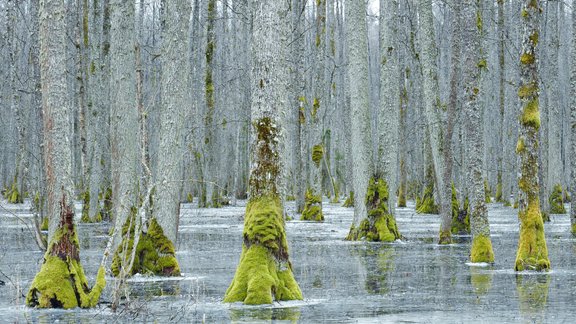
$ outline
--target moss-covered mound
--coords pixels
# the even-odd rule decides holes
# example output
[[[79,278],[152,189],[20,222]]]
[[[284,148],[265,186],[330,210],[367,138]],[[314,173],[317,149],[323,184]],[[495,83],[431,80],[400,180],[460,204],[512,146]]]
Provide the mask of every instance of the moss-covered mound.
[[[451,233],[457,235],[464,235],[470,233],[470,229],[469,206],[468,197],[466,197],[464,201],[464,205],[462,209],[460,209],[456,191],[454,184],[452,184],[452,216]]]
[[[528,204],[527,209],[519,211],[519,217],[521,221],[519,243],[515,265],[515,271],[532,270],[548,270],[550,265],[544,231],[544,226],[540,211],[539,202],[536,198],[533,203]]]
[[[346,239],[349,240],[362,240],[382,242],[392,242],[401,237],[397,228],[394,216],[388,211],[388,204],[389,194],[386,181],[380,178],[372,177],[368,185],[366,197],[366,205],[368,213],[368,217],[362,220],[358,228],[353,224]]]
[[[243,246],[239,264],[232,282],[226,292],[223,302],[242,302],[246,304],[269,304],[274,301],[291,300],[302,300],[302,294],[298,285],[293,276],[291,264],[289,260],[288,249],[282,215],[282,206],[279,198],[274,196],[263,196],[250,200],[247,206],[243,234]]]
[[[494,255],[492,246],[490,238],[488,236],[480,235],[476,235],[473,239],[471,250],[471,254],[470,256],[471,262],[478,263],[494,263]]]
[[[416,205],[415,209],[418,214],[439,214],[439,207],[435,204],[434,195],[434,185],[435,184],[431,183],[425,187],[424,192],[421,197],[416,197]]]
[[[349,195],[342,206],[343,207],[349,208],[354,207],[354,192],[352,191],[350,191]]]
[[[324,221],[324,216],[322,210],[322,202],[320,194],[315,195],[311,188],[308,188],[305,194],[304,208],[302,213],[301,220],[308,221],[316,221],[320,222]]]
[[[87,308],[94,307],[98,302],[100,295],[106,284],[105,279],[105,271],[103,267],[99,267],[95,286],[90,290],[79,258],[79,247],[77,235],[73,221],[74,213],[68,209],[50,243],[41,268],[31,285],[26,298],[26,304],[31,307],[50,308],[73,308],[78,307]]]
[[[138,273],[148,275],[171,276],[180,276],[180,270],[178,262],[175,256],[175,249],[173,243],[164,235],[163,230],[154,217],[149,220],[148,229],[146,233],[142,232],[139,239],[132,268],[129,272],[129,276]],[[124,257],[129,261],[134,243],[135,219],[136,211],[134,208],[131,216],[132,220],[128,219],[122,229],[122,235],[123,239],[114,255],[111,267],[112,272],[114,276],[118,276]],[[127,246],[126,254],[124,254],[124,247]]]
[[[549,198],[550,209],[550,213],[553,214],[565,214],[566,210],[564,206],[564,203],[563,190],[560,184],[556,184],[553,188],[553,190]]]

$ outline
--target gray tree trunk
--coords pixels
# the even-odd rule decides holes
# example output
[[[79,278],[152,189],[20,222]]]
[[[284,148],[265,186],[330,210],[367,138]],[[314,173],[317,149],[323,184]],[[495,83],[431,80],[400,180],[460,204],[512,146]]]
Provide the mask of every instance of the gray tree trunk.
[[[154,214],[166,237],[176,244],[180,205],[179,189],[181,185],[180,180],[183,151],[184,153],[182,133],[184,118],[184,113],[189,107],[190,97],[188,71],[189,58],[187,54],[189,49],[188,42],[188,36],[191,7],[188,0],[167,2],[164,10],[165,30],[163,34],[162,73],[162,104],[160,114],[161,121],[160,128],[160,145],[158,149],[158,169],[157,178],[155,182],[156,186],[154,201]]]

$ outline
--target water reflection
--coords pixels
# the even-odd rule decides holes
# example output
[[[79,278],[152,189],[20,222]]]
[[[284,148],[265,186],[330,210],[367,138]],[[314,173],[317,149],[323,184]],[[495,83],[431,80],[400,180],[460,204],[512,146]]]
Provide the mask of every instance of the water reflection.
[[[394,271],[394,265],[395,251],[392,245],[385,244],[371,244],[363,246],[355,245],[356,249],[352,251],[359,256],[362,264],[366,267],[366,272],[365,289],[370,294],[387,294],[391,289],[393,283],[389,279],[390,274]]]
[[[520,312],[524,321],[534,323],[540,323],[544,322],[550,282],[550,275],[546,273],[540,274],[516,274],[516,284],[518,295]]]
[[[490,289],[492,285],[493,275],[492,271],[488,271],[492,269],[481,268],[475,267],[470,267],[470,282],[475,292],[478,296],[482,296],[486,294]]]
[[[229,309],[230,320],[234,323],[254,323],[255,321],[271,323],[275,321],[286,321],[296,323],[300,318],[301,313],[299,308],[294,307],[290,308],[233,308]]]

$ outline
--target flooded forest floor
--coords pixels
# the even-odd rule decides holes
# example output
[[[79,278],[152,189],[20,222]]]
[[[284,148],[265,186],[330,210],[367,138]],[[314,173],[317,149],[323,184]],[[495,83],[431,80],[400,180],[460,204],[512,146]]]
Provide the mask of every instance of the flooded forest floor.
[[[573,322],[576,312],[573,306],[576,299],[576,239],[571,236],[569,215],[552,215],[545,228],[552,271],[547,273],[513,272],[518,236],[517,210],[497,204],[489,204],[489,217],[496,263],[492,265],[479,266],[468,263],[471,240],[470,236],[455,236],[455,245],[437,246],[439,219],[438,215],[420,215],[415,213],[413,204],[396,210],[398,228],[406,240],[389,244],[344,241],[352,220],[353,210],[324,202],[325,223],[288,221],[286,227],[294,273],[304,295],[304,301],[283,302],[260,306],[221,303],[223,296],[234,275],[240,254],[245,202],[240,202],[239,206],[216,209],[198,209],[196,204],[182,204],[177,254],[183,277],[167,278],[136,276],[129,280],[130,295],[115,314],[109,308],[114,278],[107,276],[108,285],[95,309],[51,310],[36,310],[24,306],[24,296],[40,266],[43,254],[39,252],[31,232],[22,222],[31,223],[30,203],[12,205],[0,201],[0,281],[0,322],[113,322],[185,322],[189,323],[242,322],[281,320],[306,322],[361,323],[403,322],[410,323],[462,323],[526,322],[549,323]],[[88,280],[92,285],[106,244],[109,224],[78,224],[82,260]],[[288,213],[296,220],[293,203],[287,204]]]

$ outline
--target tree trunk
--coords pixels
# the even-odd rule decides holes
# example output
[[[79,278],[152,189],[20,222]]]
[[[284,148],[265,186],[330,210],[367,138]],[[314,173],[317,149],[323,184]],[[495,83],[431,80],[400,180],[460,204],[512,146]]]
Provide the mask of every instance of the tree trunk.
[[[538,175],[538,131],[540,127],[539,94],[539,77],[537,51],[540,11],[540,2],[536,0],[525,0],[521,12],[523,27],[522,53],[520,57],[521,83],[518,91],[518,95],[521,101],[521,109],[519,117],[520,125],[520,133],[515,152],[520,156],[520,171],[519,185],[521,192],[519,203],[520,235],[515,267],[515,271],[530,270],[546,270],[550,268],[542,218],[540,209],[539,194],[540,190]]]
[[[63,2],[55,0],[40,1],[40,24],[41,82],[43,98],[44,124],[45,135],[44,140],[45,165],[48,195],[49,237],[49,245],[41,268],[30,287],[26,300],[27,306],[46,308],[54,308],[95,307],[105,284],[105,271],[103,265],[99,269],[95,286],[89,290],[79,256],[79,244],[74,222],[74,210],[72,174],[72,156],[70,139],[70,112],[67,98],[65,50],[66,37]]]
[[[280,114],[287,106],[287,98],[284,84],[287,80],[288,76],[286,63],[282,60],[287,44],[288,11],[283,1],[266,0],[252,2],[254,18],[252,41],[252,98],[251,119],[253,128],[252,143],[251,170],[249,184],[250,198],[247,206],[243,234],[243,246],[239,264],[233,280],[224,297],[224,302],[243,302],[247,304],[270,304],[274,301],[302,299],[301,291],[292,273],[292,267],[289,260],[280,193],[280,184],[282,173],[282,133],[283,126]]]

